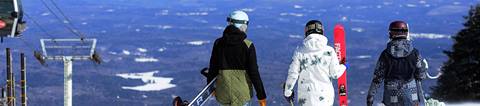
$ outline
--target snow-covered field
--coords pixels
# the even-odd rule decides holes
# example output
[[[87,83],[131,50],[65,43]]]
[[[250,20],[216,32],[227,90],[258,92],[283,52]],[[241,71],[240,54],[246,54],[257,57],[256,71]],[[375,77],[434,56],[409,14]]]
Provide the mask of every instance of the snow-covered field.
[[[151,57],[137,57],[139,58],[135,58],[135,62],[158,62],[158,59]]]
[[[480,106],[480,103],[462,103],[448,104],[448,103],[444,105],[446,106]],[[379,103],[375,106],[386,106],[384,104],[380,103]]]
[[[446,106],[480,106],[480,103],[462,103],[448,104],[447,102]]]
[[[298,39],[303,39],[304,37],[300,35],[296,35],[293,34],[289,35],[289,38]]]
[[[368,59],[373,57],[370,55],[358,55],[360,56],[356,56],[353,58],[358,59]]]
[[[196,46],[200,46],[211,42],[209,41],[197,40],[199,41],[193,41],[187,42],[187,44]]]
[[[153,71],[149,72],[133,73],[127,73],[117,74],[115,75],[126,79],[138,79],[142,80],[145,84],[144,85],[132,86],[122,86],[122,89],[126,89],[140,91],[158,91],[171,88],[176,87],[176,85],[170,83],[173,79],[174,78],[160,77],[154,76],[154,74],[160,72],[158,71]]]
[[[439,34],[431,33],[410,33],[410,35],[414,38],[418,38],[433,39],[439,39],[450,38],[450,35]]]

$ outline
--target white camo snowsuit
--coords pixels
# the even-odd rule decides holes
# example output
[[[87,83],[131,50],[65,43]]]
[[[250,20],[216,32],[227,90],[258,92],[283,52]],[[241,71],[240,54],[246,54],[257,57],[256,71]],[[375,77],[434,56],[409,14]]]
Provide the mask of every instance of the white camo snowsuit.
[[[335,92],[332,83],[332,79],[338,79],[344,72],[346,68],[344,65],[339,64],[338,58],[333,48],[327,45],[328,40],[325,36],[318,34],[309,34],[304,40],[302,45],[298,47],[294,54],[292,62],[288,71],[288,75],[285,86],[284,95],[288,97],[291,96],[294,85],[298,82],[298,104],[301,106],[329,106],[333,105]]]

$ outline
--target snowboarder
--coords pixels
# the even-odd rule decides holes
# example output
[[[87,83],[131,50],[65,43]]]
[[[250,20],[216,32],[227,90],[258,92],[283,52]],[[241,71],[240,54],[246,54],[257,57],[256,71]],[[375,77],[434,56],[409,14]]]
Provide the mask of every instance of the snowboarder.
[[[225,29],[221,38],[216,39],[214,44],[210,61],[210,69],[207,76],[209,81],[216,77],[216,85],[215,93],[216,99],[222,106],[235,106],[250,105],[251,98],[253,97],[252,87],[256,90],[256,95],[259,101],[260,106],[266,106],[266,96],[262,81],[258,69],[255,47],[252,41],[248,40],[246,33],[249,20],[248,15],[242,11],[234,11],[227,17],[228,25]]]
[[[367,106],[372,106],[377,89],[381,85],[382,81],[384,85],[383,104],[387,106],[418,106],[420,103],[420,101],[423,97],[422,93],[419,92],[422,87],[420,81],[425,78],[425,72],[427,68],[425,60],[423,62],[418,50],[414,48],[410,39],[409,32],[408,23],[401,21],[395,21],[390,24],[389,29],[389,36],[390,40],[387,45],[386,49],[382,52],[376,65],[373,79],[368,92],[367,99]]]
[[[292,98],[294,86],[298,80],[298,87],[297,91],[298,103],[301,106],[313,106],[324,105],[329,106],[333,105],[335,92],[332,83],[332,79],[337,79],[344,73],[346,68],[345,65],[339,63],[336,53],[333,48],[327,45],[328,40],[324,35],[324,30],[323,26],[321,22],[317,20],[311,20],[306,24],[305,29],[305,38],[302,45],[296,49],[294,53],[292,62],[290,65],[284,91],[284,95],[287,100]]]

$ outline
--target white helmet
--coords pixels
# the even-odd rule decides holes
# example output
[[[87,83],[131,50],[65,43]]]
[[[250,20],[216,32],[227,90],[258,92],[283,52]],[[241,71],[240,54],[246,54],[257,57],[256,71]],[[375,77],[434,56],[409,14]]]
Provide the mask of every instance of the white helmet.
[[[227,22],[229,22],[229,24],[233,24],[234,25],[238,28],[241,28],[243,24],[244,26],[245,24],[245,27],[248,25],[249,21],[248,15],[243,11],[238,10],[236,11],[235,11],[231,13],[230,14],[227,18]]]

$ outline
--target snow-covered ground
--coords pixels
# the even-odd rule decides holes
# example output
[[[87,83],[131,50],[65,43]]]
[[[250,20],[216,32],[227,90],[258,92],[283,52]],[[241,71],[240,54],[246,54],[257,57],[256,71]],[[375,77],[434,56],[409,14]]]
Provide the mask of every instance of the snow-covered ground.
[[[418,38],[433,39],[439,39],[450,38],[450,35],[439,34],[431,33],[410,33],[410,36],[414,38]]]
[[[149,51],[147,49],[143,48],[137,48],[137,52],[138,51],[143,53]]]
[[[208,15],[208,12],[189,12],[185,13],[176,13],[177,16],[204,16]]]
[[[256,10],[252,8],[244,8],[240,10],[247,12],[252,12]]]
[[[445,106],[480,106],[480,103],[477,103],[470,102],[466,103],[456,103],[452,104],[446,103]],[[375,106],[385,106],[385,105],[381,103],[377,103],[377,105]]]
[[[463,103],[449,104],[447,102],[446,106],[480,106],[480,103]]]
[[[191,41],[186,43],[190,45],[200,46],[204,44],[210,43],[210,41],[205,41],[200,40],[196,41]]]
[[[158,62],[158,59],[151,57],[137,57],[139,58],[135,58],[135,62]]]
[[[448,6],[443,6],[433,9],[428,12],[427,11],[427,15],[431,16],[442,15],[446,15],[458,13],[464,12],[468,10],[470,8],[466,6],[460,6],[450,5],[446,5]]]
[[[350,29],[353,31],[358,32],[363,32],[364,30],[364,28],[356,27]]]
[[[299,39],[303,39],[304,37],[300,35],[296,35],[293,34],[289,35],[289,38]]]
[[[133,73],[127,73],[117,74],[115,75],[126,79],[140,79],[145,83],[144,85],[134,86],[122,86],[122,89],[126,89],[140,91],[158,91],[170,88],[176,87],[176,85],[170,83],[173,79],[174,78],[160,77],[154,76],[154,74],[160,72],[158,71],[150,71],[152,72]]]
[[[301,13],[300,13],[286,12],[284,13],[280,13],[281,16],[290,16],[301,17],[305,15]]]
[[[146,28],[151,28],[164,29],[165,30],[166,29],[170,29],[174,27],[170,25],[142,25]]]
[[[122,50],[122,53],[125,55],[130,55],[132,53],[130,51],[126,50]]]
[[[356,59],[368,59],[373,57],[370,55],[358,55],[360,56],[355,56]]]
[[[159,52],[163,52],[168,49],[165,47],[161,47],[163,48],[159,48],[158,50]]]

